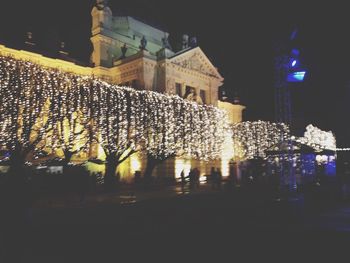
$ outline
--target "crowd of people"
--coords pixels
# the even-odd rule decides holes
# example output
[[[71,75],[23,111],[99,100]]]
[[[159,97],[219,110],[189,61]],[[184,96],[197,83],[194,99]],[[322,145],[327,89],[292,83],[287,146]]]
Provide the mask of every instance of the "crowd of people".
[[[218,190],[227,189],[234,189],[238,187],[246,189],[264,189],[271,192],[279,191],[282,183],[280,173],[275,173],[271,174],[267,172],[267,167],[263,163],[243,164],[234,163],[230,165],[228,176],[223,177],[221,169],[217,167],[211,167],[210,172],[204,175],[199,168],[194,167],[189,171],[181,170],[179,183],[183,188],[188,186],[188,189],[193,190],[198,189],[202,183],[207,185],[206,189]],[[86,194],[103,192],[108,190],[105,186],[105,178],[101,172],[96,172],[90,173],[83,167],[77,165],[64,170],[63,172],[49,173],[46,171],[28,169],[27,173],[25,177],[30,190],[37,196],[53,196],[62,194],[74,196],[83,202],[85,198]],[[129,188],[135,188],[135,190],[154,189],[148,187],[155,185],[158,187],[174,184],[176,180],[165,180],[165,178],[150,178],[153,180],[145,180],[140,170],[136,171],[134,175],[133,181],[127,183]],[[343,199],[349,198],[350,194],[350,165],[347,165],[339,174],[334,178],[338,180],[339,188],[343,195]],[[317,173],[311,183],[305,181],[302,185],[298,185],[298,189],[304,191],[313,188],[320,189],[333,183],[328,176]],[[121,176],[118,172],[114,177],[110,179],[113,191],[125,185],[121,180]],[[0,175],[0,189],[8,186],[9,176],[5,175]]]
[[[194,168],[189,171],[189,172],[187,176],[185,176],[185,171],[183,170],[181,171],[180,176],[180,182],[182,187],[184,187],[188,182],[190,190],[191,189],[195,189],[199,188],[200,182],[200,171],[198,168]],[[208,175],[204,175],[205,181],[210,183],[212,187],[212,189],[221,189],[222,179],[222,174],[219,168],[216,168],[212,167],[211,169],[211,173]]]

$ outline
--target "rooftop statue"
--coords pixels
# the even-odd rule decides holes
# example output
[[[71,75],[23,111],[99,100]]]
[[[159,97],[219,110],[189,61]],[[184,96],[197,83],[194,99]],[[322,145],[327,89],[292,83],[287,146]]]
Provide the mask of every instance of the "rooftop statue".
[[[190,45],[192,48],[197,46],[197,38],[194,36],[190,38]]]
[[[163,48],[166,48],[171,50],[172,49],[168,39],[168,36],[165,35],[162,39],[162,42]]]
[[[140,41],[140,46],[138,47],[142,50],[146,50],[147,42],[147,41],[145,37],[144,35]]]
[[[182,49],[186,49],[188,46],[188,42],[189,38],[188,35],[184,34],[182,37]]]
[[[108,0],[96,0],[96,5],[99,10],[103,10],[107,5],[108,7]]]
[[[125,43],[124,44],[121,48],[122,56],[121,57],[122,59],[126,57],[126,53],[128,48],[127,47]]]

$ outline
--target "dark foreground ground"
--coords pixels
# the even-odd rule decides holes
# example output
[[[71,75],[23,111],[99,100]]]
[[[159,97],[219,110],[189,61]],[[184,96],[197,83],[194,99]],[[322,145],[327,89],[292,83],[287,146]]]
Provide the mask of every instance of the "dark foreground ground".
[[[91,206],[71,207],[41,207],[27,211],[27,220],[25,224],[20,223],[15,220],[2,222],[2,256],[0,262],[129,262],[133,261],[144,262],[162,261],[195,262],[206,260],[213,262],[232,262],[238,259],[252,260],[265,262],[274,261],[284,262],[289,260],[310,261],[321,258],[333,262],[339,262],[350,249],[350,204],[342,202],[330,202],[327,198],[299,195],[295,198],[278,200],[272,196],[248,189],[236,189],[232,191],[205,191],[194,194],[189,194],[151,198],[125,204],[108,203]]]

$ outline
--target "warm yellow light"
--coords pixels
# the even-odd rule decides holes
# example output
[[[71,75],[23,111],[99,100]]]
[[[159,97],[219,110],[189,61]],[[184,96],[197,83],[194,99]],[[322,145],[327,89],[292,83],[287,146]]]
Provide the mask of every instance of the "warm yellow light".
[[[234,156],[234,147],[232,138],[230,134],[228,133],[225,137],[224,147],[223,148],[222,155],[221,159],[231,160]]]
[[[181,177],[181,172],[184,171],[184,176],[188,176],[189,173],[191,169],[191,162],[190,160],[178,159],[178,157],[175,161],[175,177],[176,179],[180,179]]]
[[[135,154],[132,154],[130,158],[130,162],[131,174],[134,175],[136,171],[141,171],[141,162],[139,156]]]
[[[221,162],[221,168],[222,176],[224,177],[228,177],[229,175],[229,160],[225,159],[224,158]]]
[[[221,159],[221,168],[222,176],[225,177],[229,176],[229,164],[230,160],[234,157],[235,150],[234,152],[234,147],[232,138],[230,134],[227,134],[225,137],[225,141]]]
[[[199,177],[199,180],[200,184],[205,184],[207,180],[206,176],[202,175]]]
[[[91,173],[100,173],[104,175],[105,171],[105,165],[103,164],[98,164],[91,162],[87,162],[85,165],[86,169]]]
[[[97,153],[97,158],[101,160],[105,160],[106,159],[106,155],[100,143],[99,145],[98,143],[97,148],[98,146]],[[99,135],[100,139],[99,137],[100,141],[102,136],[100,135]]]
[[[16,59],[33,62],[45,67],[59,69],[66,72],[72,72],[76,74],[83,75],[93,75],[93,68],[89,67],[83,67],[70,62],[64,60],[56,59],[45,57],[39,54],[30,52],[28,51],[11,49],[4,46],[0,44],[0,54],[4,56],[10,56]]]

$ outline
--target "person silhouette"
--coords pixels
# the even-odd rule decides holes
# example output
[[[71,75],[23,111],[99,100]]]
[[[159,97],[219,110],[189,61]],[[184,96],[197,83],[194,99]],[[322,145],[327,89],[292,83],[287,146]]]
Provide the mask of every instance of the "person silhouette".
[[[211,167],[211,171],[210,176],[211,185],[212,189],[215,189],[216,179],[216,172],[214,167]]]
[[[180,174],[181,183],[184,184],[185,183],[185,179],[184,170],[182,170]]]
[[[184,170],[182,170],[180,174],[181,184],[181,188],[183,192],[184,190],[184,188],[186,183],[186,179],[184,174]]]
[[[200,172],[198,168],[194,168],[193,170],[194,176],[194,183],[196,188],[199,188],[200,180]]]
[[[222,179],[222,174],[220,169],[218,167],[216,173],[217,185],[217,187],[220,191],[221,187]]]
[[[193,169],[191,169],[188,176],[189,178],[190,185],[190,189],[194,189],[195,185],[195,173]]]

